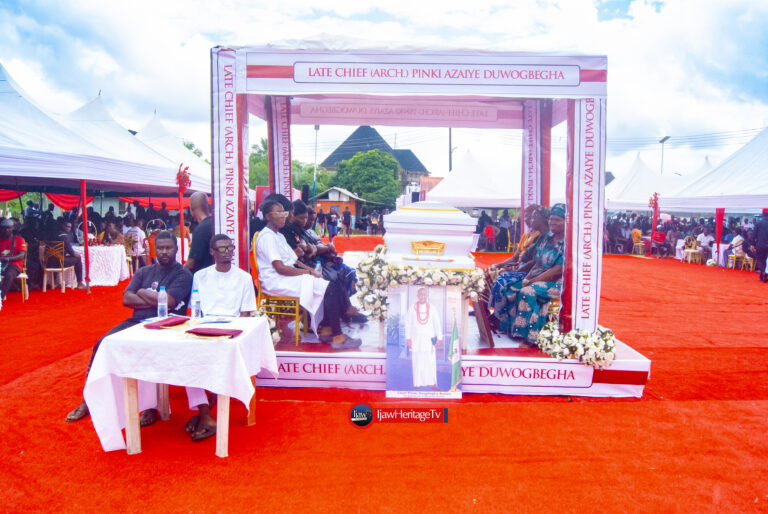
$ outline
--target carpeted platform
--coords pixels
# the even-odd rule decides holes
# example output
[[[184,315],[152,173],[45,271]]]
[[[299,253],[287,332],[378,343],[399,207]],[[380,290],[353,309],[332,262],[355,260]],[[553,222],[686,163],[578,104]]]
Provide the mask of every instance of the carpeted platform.
[[[385,400],[383,392],[259,388],[255,428],[239,425],[243,409],[233,401],[229,459],[215,458],[213,440],[192,444],[182,428],[189,415],[182,390],[172,388],[172,419],[142,430],[143,454],[129,457],[123,452],[103,453],[89,420],[67,425],[62,418],[79,402],[91,346],[97,337],[129,313],[120,304],[122,288],[95,288],[90,296],[82,292],[33,292],[24,306],[13,292],[0,313],[5,351],[0,366],[0,406],[7,417],[0,449],[5,489],[2,511],[339,511],[553,511],[557,512],[692,511],[756,512],[768,510],[768,288],[753,273],[710,268],[667,260],[606,257],[600,323],[614,329],[620,338],[653,360],[652,376],[641,401],[469,394],[462,401],[427,403],[449,407],[448,424],[375,424],[361,430],[347,420],[352,406],[362,402],[372,406],[422,405],[426,403]]]

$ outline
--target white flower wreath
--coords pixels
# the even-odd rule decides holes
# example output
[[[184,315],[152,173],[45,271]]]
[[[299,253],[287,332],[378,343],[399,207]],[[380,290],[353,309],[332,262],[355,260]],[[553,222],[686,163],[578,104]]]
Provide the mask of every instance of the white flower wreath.
[[[573,330],[565,334],[559,332],[558,325],[554,322],[549,322],[540,330],[536,342],[541,351],[559,360],[574,358],[585,364],[602,369],[606,367],[614,360],[616,348],[614,332],[599,325],[596,333],[590,333],[584,330]]]
[[[388,305],[388,287],[393,287],[401,285],[439,285],[443,286],[453,285],[461,287],[463,292],[475,301],[486,286],[483,271],[479,269],[468,271],[454,271],[438,269],[424,269],[407,266],[396,266],[389,263],[386,258],[386,249],[384,245],[378,245],[374,251],[360,261],[357,267],[358,279],[357,287],[359,299],[364,310],[371,312],[371,318],[382,321],[386,320]]]

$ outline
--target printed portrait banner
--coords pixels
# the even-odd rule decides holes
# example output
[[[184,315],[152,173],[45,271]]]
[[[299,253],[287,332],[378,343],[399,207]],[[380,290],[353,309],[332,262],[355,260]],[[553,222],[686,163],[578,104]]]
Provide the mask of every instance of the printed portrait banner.
[[[572,247],[565,250],[570,252],[572,261],[572,300],[571,309],[573,329],[582,329],[592,332],[596,330],[598,322],[601,281],[604,211],[604,181],[606,140],[605,133],[605,117],[606,103],[604,99],[588,98],[574,101],[574,164],[571,201],[573,218],[570,224]]]
[[[290,134],[291,117],[290,112],[290,102],[287,96],[274,96],[268,98],[268,125],[270,148],[270,168],[272,172],[270,176],[270,190],[292,199],[292,180]]]
[[[527,206],[541,203],[541,159],[540,136],[540,106],[538,100],[526,100],[523,104],[523,140],[521,177],[522,181],[521,200],[521,213]]]

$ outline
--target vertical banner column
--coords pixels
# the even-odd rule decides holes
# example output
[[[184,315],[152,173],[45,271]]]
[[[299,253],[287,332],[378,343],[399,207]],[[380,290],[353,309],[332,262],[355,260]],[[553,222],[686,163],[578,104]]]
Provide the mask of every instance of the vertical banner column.
[[[292,200],[292,179],[290,133],[290,102],[287,96],[273,96],[266,99],[269,144],[270,188],[271,193],[279,193]]]
[[[540,108],[538,100],[524,100],[523,105],[523,136],[522,167],[521,216],[527,206],[541,203],[541,175],[540,168],[541,164],[540,141]]]
[[[548,99],[540,101],[540,133],[541,135],[540,144],[541,166],[540,164],[541,176],[541,204],[548,207],[551,207],[551,141],[552,119],[552,101]],[[560,190],[557,194],[563,194]]]
[[[587,98],[573,101],[569,113],[569,167],[567,198],[569,202],[566,241],[566,271],[564,275],[563,300],[563,310],[568,309],[571,327],[563,326],[563,330],[578,329],[594,332],[598,326],[603,243],[605,152],[606,144],[605,127],[606,100],[597,98]]]
[[[240,267],[247,266],[247,258],[243,263],[241,258],[243,242],[241,235],[242,229],[247,235],[247,212],[244,218],[240,212],[243,208],[247,211],[247,204],[242,206],[243,165],[241,147],[239,111],[236,92],[237,74],[236,53],[233,49],[213,48],[212,53],[212,151],[213,158],[212,173],[213,233],[223,233],[232,238],[236,246],[233,264]],[[247,253],[247,240],[244,249]]]

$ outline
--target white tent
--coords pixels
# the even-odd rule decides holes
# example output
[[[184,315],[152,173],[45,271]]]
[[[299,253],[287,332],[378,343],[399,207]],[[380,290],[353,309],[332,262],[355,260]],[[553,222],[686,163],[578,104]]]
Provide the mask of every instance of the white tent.
[[[745,213],[759,212],[768,205],[768,127],[716,167],[689,182],[673,196],[660,198],[662,210],[673,212],[693,212],[712,211],[717,208],[723,208],[733,211]]]
[[[200,190],[210,191],[211,171],[211,165],[196,155],[185,146],[180,138],[172,135],[155,114],[152,119],[136,134],[137,138],[156,152],[172,160],[178,166],[181,162],[185,166],[189,166],[189,171],[193,185],[198,184],[205,184],[208,188]]]
[[[127,194],[171,194],[177,191],[175,179],[178,166],[168,160],[166,165],[151,164],[133,160],[114,148],[102,148],[72,130],[37,105],[27,95],[13,80],[0,64],[0,172],[0,187],[28,190],[44,186],[48,192],[79,192],[80,179],[86,179],[89,189],[105,190]],[[210,191],[210,174],[207,180],[192,184],[192,189]],[[102,138],[102,146],[108,146]]]
[[[426,200],[445,203],[454,207],[487,207],[510,208],[520,207],[520,186],[521,180],[519,168],[507,170],[499,170],[497,165],[480,162],[471,151],[467,150],[464,154],[458,157],[454,162],[453,170],[436,186],[426,194]]]
[[[662,175],[645,164],[638,153],[629,171],[606,186],[606,206],[608,210],[650,210],[649,199],[655,193],[659,193],[661,199],[677,191],[686,180],[684,176],[672,173]]]

